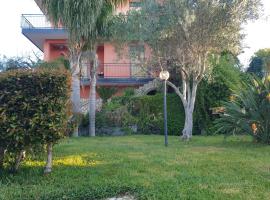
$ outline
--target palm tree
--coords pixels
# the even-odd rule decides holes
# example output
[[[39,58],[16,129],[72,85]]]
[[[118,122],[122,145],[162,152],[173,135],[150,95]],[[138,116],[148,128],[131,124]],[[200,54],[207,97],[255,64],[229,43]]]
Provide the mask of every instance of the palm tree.
[[[72,72],[72,96],[73,110],[74,114],[80,113],[80,98],[79,63],[83,50],[89,51],[94,56],[91,56],[92,61],[91,72],[91,90],[89,100],[89,113],[90,129],[89,131],[91,136],[95,136],[95,118],[96,96],[96,70],[98,66],[96,52],[97,46],[103,41],[106,30],[108,20],[115,10],[118,5],[128,2],[128,0],[56,0],[42,0],[42,5],[46,11],[49,18],[54,24],[62,24],[67,29],[69,36],[70,61]]]
[[[72,74],[72,95],[73,113],[75,117],[80,111],[80,67],[79,69],[81,56],[83,51],[90,51],[92,55],[91,78],[91,90],[89,100],[89,109],[90,135],[95,137],[95,119],[96,97],[96,77],[97,61],[96,50],[98,45],[103,40],[108,20],[118,5],[128,1],[129,0],[56,0],[42,0],[42,5],[47,15],[52,22],[57,25],[60,24],[67,29],[68,35],[70,55],[70,63]],[[52,144],[48,144],[47,158],[45,173],[49,173],[51,170],[52,161],[51,163],[52,148]],[[78,136],[78,124],[75,132],[75,136]]]

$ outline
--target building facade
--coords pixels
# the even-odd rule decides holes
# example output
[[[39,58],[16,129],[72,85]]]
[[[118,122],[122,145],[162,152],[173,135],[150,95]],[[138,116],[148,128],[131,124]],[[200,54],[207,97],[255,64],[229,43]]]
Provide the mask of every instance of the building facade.
[[[98,69],[97,86],[112,87],[117,87],[120,93],[125,87],[139,87],[153,80],[150,74],[145,69],[147,66],[142,65],[142,60],[145,60],[151,56],[151,50],[145,45],[135,43],[129,44],[124,48],[122,57],[117,53],[114,46],[108,42],[98,45],[97,52],[99,63]],[[68,35],[66,30],[62,27],[54,27],[47,19],[45,15],[29,14],[23,14],[21,24],[22,30],[22,34],[26,37],[44,53],[44,61],[52,61],[62,56],[68,58],[68,53],[69,55],[67,44]],[[90,75],[90,67],[82,61],[81,76],[81,99],[88,99],[89,95]],[[116,13],[125,13],[131,9],[138,9],[140,2],[139,0],[131,0],[126,4],[118,7]],[[35,0],[35,1],[42,11],[40,0]]]

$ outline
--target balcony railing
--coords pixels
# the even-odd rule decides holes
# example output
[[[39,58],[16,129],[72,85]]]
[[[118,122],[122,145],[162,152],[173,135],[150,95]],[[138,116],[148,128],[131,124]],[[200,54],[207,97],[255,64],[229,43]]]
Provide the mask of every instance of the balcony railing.
[[[101,64],[101,69],[103,66],[104,70],[104,77],[113,78],[142,78],[149,77],[151,76],[146,67],[139,63],[103,63],[105,64]]]
[[[21,27],[24,29],[62,29],[62,27],[56,28],[58,27],[52,26],[52,24],[48,20],[45,15],[39,14],[23,14],[21,18]]]
[[[148,72],[147,67],[146,67],[139,63],[103,63],[101,64],[100,64],[97,71],[98,77],[99,78],[115,78],[119,79],[138,78],[136,79],[143,78],[151,78],[152,76],[150,72]],[[82,75],[83,79],[89,79],[90,72],[90,68],[88,64],[84,63],[86,64],[82,64]]]

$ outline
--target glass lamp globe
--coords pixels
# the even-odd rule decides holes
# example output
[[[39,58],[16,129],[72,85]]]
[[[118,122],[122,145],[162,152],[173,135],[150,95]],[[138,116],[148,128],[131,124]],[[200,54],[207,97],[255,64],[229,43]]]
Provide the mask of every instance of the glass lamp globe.
[[[168,80],[170,75],[168,71],[161,71],[159,75],[160,79],[163,80]]]

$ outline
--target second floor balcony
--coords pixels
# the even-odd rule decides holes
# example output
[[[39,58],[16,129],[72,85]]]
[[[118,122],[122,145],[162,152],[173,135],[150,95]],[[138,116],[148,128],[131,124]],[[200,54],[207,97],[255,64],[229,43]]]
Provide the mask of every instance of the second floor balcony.
[[[97,84],[100,85],[124,85],[122,86],[129,85],[141,85],[146,83],[153,79],[153,74],[150,73],[147,69],[147,67],[142,65],[138,63],[101,63],[98,68],[97,71]],[[82,85],[86,85],[90,84],[90,68],[87,64],[83,64],[82,66],[81,75],[81,81]]]
[[[49,22],[45,15],[41,14],[23,14],[21,17],[21,28],[24,29],[63,29],[63,27],[59,26],[53,26],[50,21]]]
[[[67,31],[62,27],[60,26],[53,26],[48,20],[45,15],[39,14],[23,14],[21,17],[21,22],[22,34],[27,38],[36,46],[42,51],[44,51],[44,44],[45,40],[50,40],[67,39],[68,37]]]
[[[142,45],[128,45],[127,50],[128,54],[120,61],[114,48],[110,43],[105,43],[98,46],[97,52],[99,59],[100,64],[98,70],[98,85],[141,85],[148,82],[150,80],[152,80],[152,75],[147,71],[147,67],[139,63],[139,62],[145,58],[147,51]],[[68,54],[67,46],[66,41],[68,37],[66,29],[65,29],[60,26],[52,26],[50,22],[46,18],[44,15],[39,15],[31,14],[29,15],[22,15],[22,23],[21,21],[22,32],[28,39],[42,51],[44,52],[44,59],[47,61],[53,60],[62,55],[67,56]],[[82,69],[82,84],[87,86],[90,82],[90,70],[87,64]],[[133,55],[138,55],[141,59],[136,59],[131,56]]]

